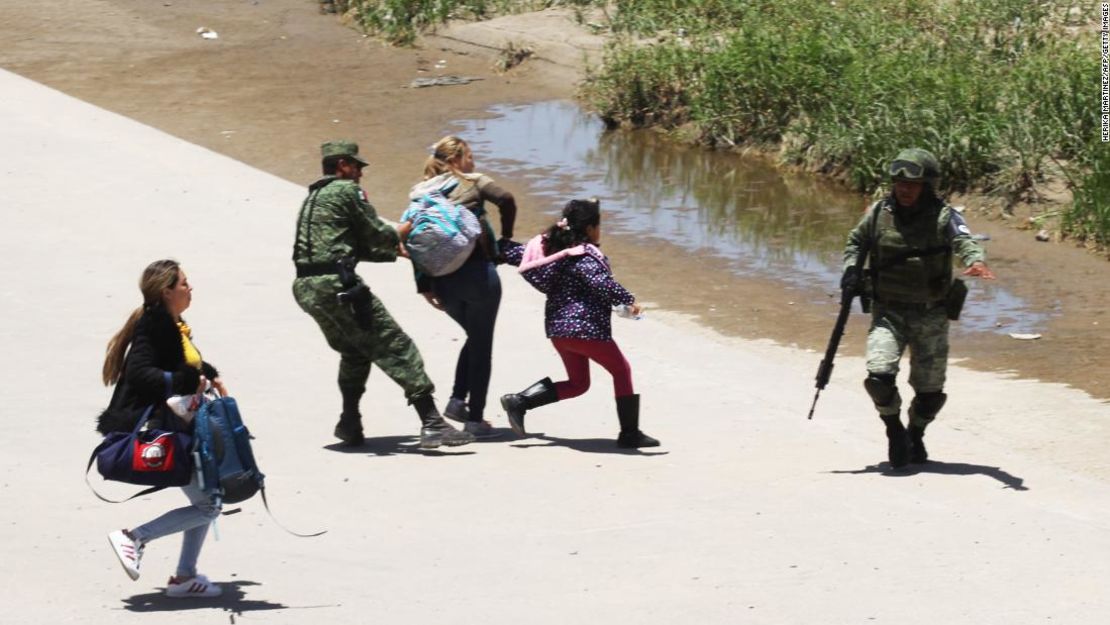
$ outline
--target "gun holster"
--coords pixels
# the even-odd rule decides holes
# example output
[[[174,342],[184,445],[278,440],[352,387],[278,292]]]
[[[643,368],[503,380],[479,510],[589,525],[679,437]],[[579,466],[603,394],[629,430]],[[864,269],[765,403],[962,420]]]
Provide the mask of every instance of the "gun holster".
[[[339,278],[344,290],[337,294],[337,300],[342,305],[348,306],[358,327],[364,330],[371,330],[373,316],[370,289],[355,272],[356,261],[349,259],[337,261]]]

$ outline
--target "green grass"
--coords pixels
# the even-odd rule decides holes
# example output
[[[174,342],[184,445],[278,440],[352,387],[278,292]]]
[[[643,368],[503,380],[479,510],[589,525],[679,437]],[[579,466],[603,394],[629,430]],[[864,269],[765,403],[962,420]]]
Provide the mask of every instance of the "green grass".
[[[611,45],[602,68],[588,79],[586,96],[611,125],[694,128],[701,141],[709,145],[762,144],[781,148],[782,160],[835,176],[859,191],[870,192],[885,183],[884,165],[899,148],[914,145],[930,148],[942,162],[948,190],[983,190],[1013,201],[1034,194],[1052,160],[1077,164],[1075,216],[1063,219],[1067,233],[1105,243],[1108,231],[1103,207],[1110,192],[1110,172],[1103,145],[1092,140],[1098,133],[1098,53],[1096,32],[1074,30],[1095,17],[1092,3],[1015,0],[865,0],[770,2],[735,0],[635,0],[619,2],[613,29],[661,38],[649,46],[628,37]]]
[[[1105,145],[1097,141],[1099,90],[1096,3],[1084,0],[609,0],[349,0],[362,26],[396,44],[411,44],[418,33],[453,18],[483,19],[499,14],[562,6],[603,8],[615,37],[601,66],[588,77],[584,95],[611,126],[682,128],[710,146],[753,144],[778,149],[784,162],[837,177],[858,191],[871,192],[885,183],[884,166],[901,147],[916,145],[932,150],[942,162],[946,190],[982,190],[1011,202],[1034,196],[1054,163],[1066,163],[1076,201],[1061,221],[1066,234],[1107,245],[1106,199],[1110,198],[1110,172]]]
[[[1110,149],[1100,142],[1095,148],[1095,156],[1087,169],[1087,173],[1078,184],[1073,207],[1063,215],[1063,224],[1068,233],[1075,238],[1091,242],[1101,249],[1110,248]]]

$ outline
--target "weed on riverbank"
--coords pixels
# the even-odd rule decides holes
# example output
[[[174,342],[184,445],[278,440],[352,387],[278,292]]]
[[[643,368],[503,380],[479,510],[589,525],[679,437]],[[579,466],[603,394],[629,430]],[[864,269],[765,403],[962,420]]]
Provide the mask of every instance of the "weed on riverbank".
[[[1110,228],[1106,207],[1110,198],[1110,162],[1100,141],[1097,92],[1099,54],[1090,3],[1021,0],[909,2],[902,0],[800,0],[790,3],[729,0],[639,0],[623,4],[613,21],[615,29],[659,37],[650,46],[629,38],[613,43],[601,68],[588,80],[587,97],[611,125],[693,127],[702,142],[713,145],[759,144],[778,148],[784,161],[838,177],[859,191],[870,192],[885,183],[884,165],[901,146],[918,145],[929,148],[941,159],[949,190],[981,190],[1012,202],[1036,198],[1047,171],[1064,162],[1077,200],[1062,222],[1068,234],[1106,244]]]
[[[418,32],[452,19],[484,19],[495,15],[561,6],[602,9],[615,36],[602,65],[587,78],[585,96],[610,125],[680,129],[711,146],[754,145],[779,152],[781,161],[838,178],[859,192],[871,192],[885,183],[884,166],[901,146],[916,145],[931,149],[942,162],[946,190],[986,192],[1008,206],[1021,201],[1038,201],[1047,178],[1064,175],[1075,200],[1060,222],[1065,234],[1106,247],[1110,242],[1110,163],[1099,137],[1099,52],[1095,4],[1070,0],[792,0],[436,0],[348,0],[361,26],[397,44],[412,43]]]

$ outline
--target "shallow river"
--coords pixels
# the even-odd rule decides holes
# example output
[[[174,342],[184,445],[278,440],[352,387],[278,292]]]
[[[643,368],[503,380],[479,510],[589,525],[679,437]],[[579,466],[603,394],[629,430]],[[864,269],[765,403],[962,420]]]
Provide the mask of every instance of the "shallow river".
[[[759,159],[726,152],[676,146],[650,131],[606,132],[603,123],[571,102],[556,101],[525,105],[494,107],[488,119],[456,121],[455,130],[472,144],[480,169],[499,179],[528,185],[531,195],[550,201],[546,206],[534,207],[554,215],[568,198],[596,196],[602,200],[605,233],[642,240],[645,246],[661,238],[687,251],[721,260],[735,277],[776,279],[814,297],[823,297],[839,283],[841,255],[847,233],[857,221],[869,200],[807,176],[781,172]],[[1037,309],[999,284],[975,280],[960,323],[953,326],[953,332],[1037,332],[1055,311]],[[532,233],[520,232],[518,240]],[[622,268],[621,275],[636,268]]]

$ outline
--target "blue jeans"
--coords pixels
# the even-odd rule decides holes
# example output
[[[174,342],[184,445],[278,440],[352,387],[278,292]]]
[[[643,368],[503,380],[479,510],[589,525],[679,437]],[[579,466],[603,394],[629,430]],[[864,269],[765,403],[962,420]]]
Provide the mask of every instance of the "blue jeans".
[[[467,339],[459,354],[457,362],[452,397],[465,400],[469,397],[468,406],[471,421],[482,421],[487,397],[491,373],[494,328],[502,294],[501,284],[493,263],[481,257],[472,257],[459,269],[449,275],[435,278],[432,289],[449,316],[461,326],[467,335]]]
[[[197,576],[196,564],[210,524],[220,515],[221,507],[213,504],[210,497],[199,488],[194,477],[191,483],[181,488],[192,505],[172,510],[132,530],[131,534],[138,543],[143,544],[162,537],[179,532],[184,532],[181,552],[175,575],[181,580]]]

